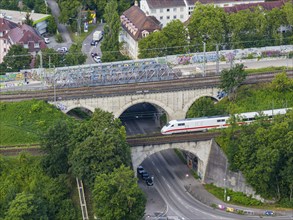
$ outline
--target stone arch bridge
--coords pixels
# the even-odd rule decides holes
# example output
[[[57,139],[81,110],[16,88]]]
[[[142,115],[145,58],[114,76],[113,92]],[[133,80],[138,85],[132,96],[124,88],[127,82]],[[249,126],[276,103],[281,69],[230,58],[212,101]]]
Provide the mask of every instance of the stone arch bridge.
[[[157,108],[158,112],[165,112],[167,116],[168,120],[179,119],[185,118],[186,114],[188,110],[195,100],[201,97],[207,96],[208,97],[212,97],[216,100],[218,99],[217,96],[219,89],[215,87],[209,88],[192,88],[184,90],[174,91],[158,92],[154,93],[147,91],[136,91],[135,93],[123,94],[113,94],[111,95],[92,98],[88,98],[68,99],[60,100],[56,103],[57,107],[61,109],[65,113],[66,113],[75,108],[82,107],[87,109],[93,112],[97,108],[113,113],[115,117],[119,117],[122,113],[130,107],[136,104],[143,103],[148,103],[152,104]],[[54,104],[54,101],[49,103]]]

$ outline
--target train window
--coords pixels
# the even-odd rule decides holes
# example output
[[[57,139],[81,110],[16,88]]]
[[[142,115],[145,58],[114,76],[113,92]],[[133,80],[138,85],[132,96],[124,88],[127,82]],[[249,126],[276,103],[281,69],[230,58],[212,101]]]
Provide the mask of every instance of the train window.
[[[178,126],[184,126],[186,124],[184,123],[179,123]]]
[[[170,126],[173,127],[174,127],[174,125]]]
[[[243,121],[248,121],[248,119],[246,118],[244,118]]]
[[[220,119],[218,120],[216,121],[218,122],[225,122],[225,119]]]

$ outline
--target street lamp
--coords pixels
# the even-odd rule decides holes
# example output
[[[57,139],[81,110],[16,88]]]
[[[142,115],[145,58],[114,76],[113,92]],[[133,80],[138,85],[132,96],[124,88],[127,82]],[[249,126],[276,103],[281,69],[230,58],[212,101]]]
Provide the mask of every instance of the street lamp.
[[[226,179],[224,177],[224,203],[226,200]]]

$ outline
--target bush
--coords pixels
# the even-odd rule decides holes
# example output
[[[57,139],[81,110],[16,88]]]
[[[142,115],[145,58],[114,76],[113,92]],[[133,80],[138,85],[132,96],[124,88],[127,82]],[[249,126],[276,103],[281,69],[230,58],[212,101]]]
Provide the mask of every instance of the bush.
[[[56,39],[57,44],[58,43],[62,43],[63,41],[62,35],[59,33],[57,33],[55,37]]]

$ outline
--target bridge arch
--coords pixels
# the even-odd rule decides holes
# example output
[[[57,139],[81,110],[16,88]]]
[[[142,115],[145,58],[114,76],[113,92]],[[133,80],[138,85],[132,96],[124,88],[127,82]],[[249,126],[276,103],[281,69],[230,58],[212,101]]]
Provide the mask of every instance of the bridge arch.
[[[163,103],[159,101],[151,99],[141,98],[143,99],[132,100],[132,101],[127,103],[123,106],[116,112],[114,114],[115,117],[119,118],[122,114],[125,111],[129,108],[137,104],[145,103],[149,103],[155,106],[155,107],[159,107],[165,111],[167,115],[167,119],[169,119],[173,114],[174,113],[173,110]]]
[[[66,114],[70,111],[76,108],[83,108],[88,110],[92,112],[92,114],[95,110],[96,109],[92,107],[84,104],[76,104],[78,105],[73,105],[69,107],[66,107],[66,110],[62,111]]]
[[[205,97],[209,97],[215,100],[219,101],[219,99],[213,96],[205,95],[201,96],[192,98],[194,99],[189,100],[189,102],[185,104],[184,108],[183,109],[184,114],[185,112],[185,118],[186,116],[188,111],[194,102],[200,98]]]
[[[131,147],[131,150],[132,164],[135,171],[136,172],[138,166],[148,157],[158,152],[169,149],[178,149],[186,151],[191,153],[197,157],[198,161],[198,172],[199,176],[204,177],[205,175],[206,170],[212,143],[212,140],[208,140],[206,141],[187,142],[177,143],[171,143],[155,145],[154,145]]]

